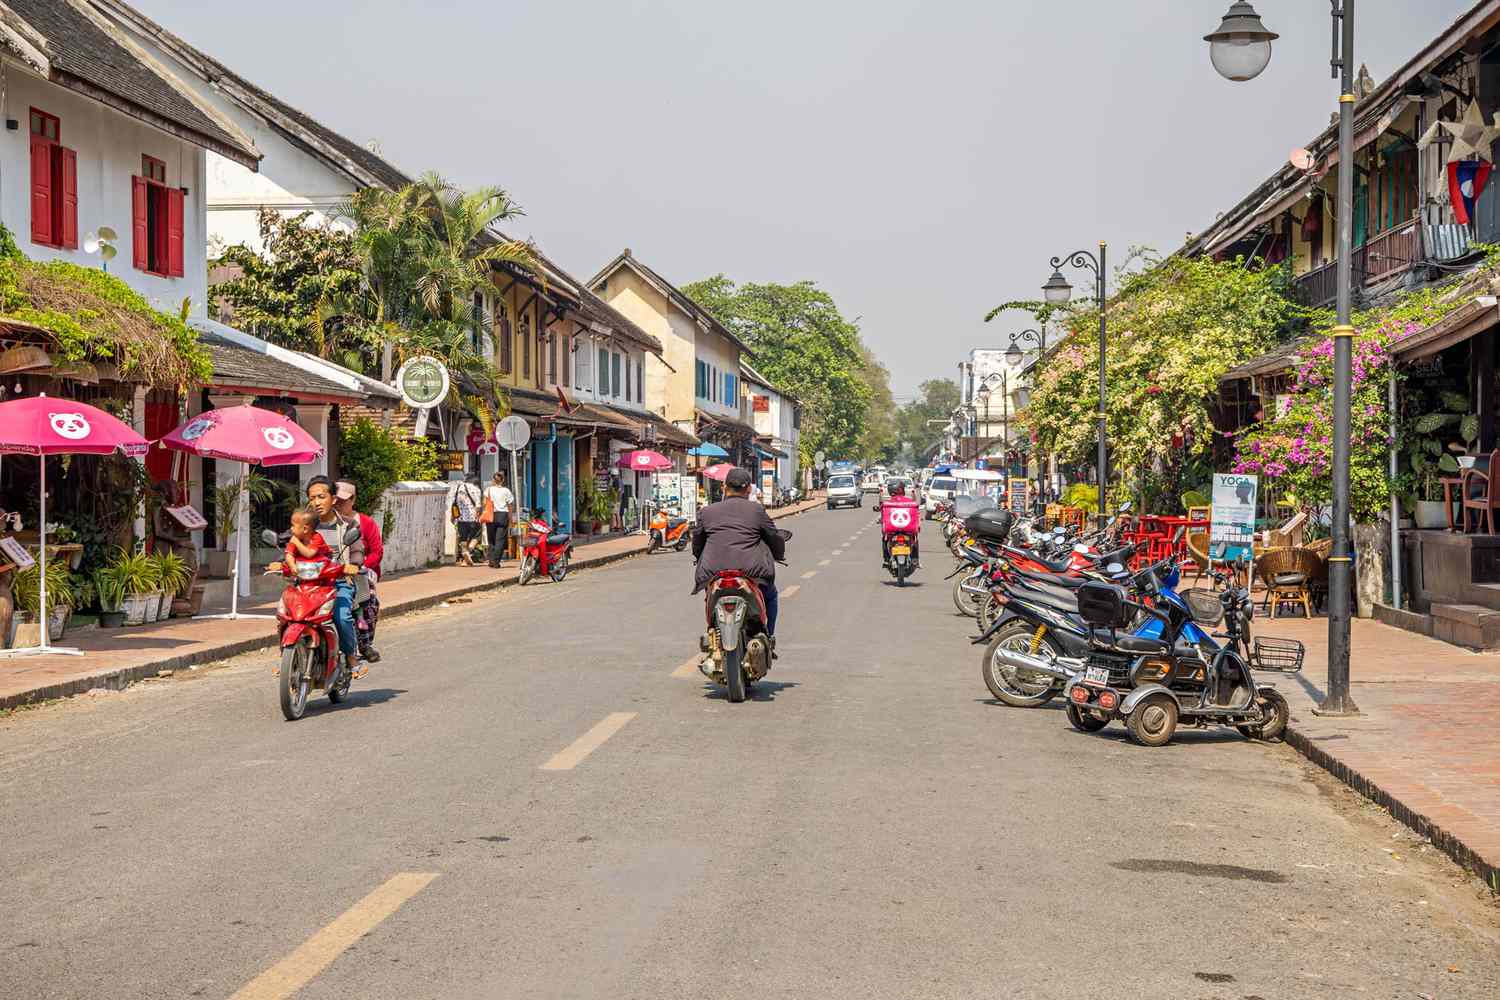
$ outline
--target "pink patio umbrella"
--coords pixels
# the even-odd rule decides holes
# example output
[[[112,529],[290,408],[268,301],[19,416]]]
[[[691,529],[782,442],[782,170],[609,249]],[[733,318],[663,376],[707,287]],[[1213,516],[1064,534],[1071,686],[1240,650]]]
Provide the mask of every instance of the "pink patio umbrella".
[[[160,441],[165,447],[206,457],[242,462],[245,467],[240,481],[239,520],[247,524],[248,512],[247,481],[249,464],[269,466],[307,464],[322,456],[324,449],[310,434],[293,421],[277,413],[247,404],[202,412],[166,434]],[[240,615],[237,610],[240,568],[240,542],[236,538],[232,575],[231,611],[226,617],[230,619],[272,617],[263,615]],[[237,525],[236,534],[244,529]]]
[[[656,499],[656,472],[673,468],[674,463],[659,453],[649,449],[638,449],[623,454],[616,464],[620,468],[628,468],[637,473],[652,473],[652,494],[650,506],[654,507]],[[646,504],[639,507],[641,514],[641,522],[635,530],[642,530],[646,516]]]
[[[718,463],[707,468],[702,473],[706,478],[718,481],[723,483],[729,472],[738,467],[730,463]]]
[[[0,454],[38,455],[40,468],[40,487],[39,646],[0,651],[0,657],[49,654],[83,655],[78,649],[49,646],[46,585],[46,456],[57,454],[82,454],[105,455],[119,452],[132,457],[145,455],[150,443],[124,423],[107,412],[76,400],[42,395],[17,399],[0,403]]]

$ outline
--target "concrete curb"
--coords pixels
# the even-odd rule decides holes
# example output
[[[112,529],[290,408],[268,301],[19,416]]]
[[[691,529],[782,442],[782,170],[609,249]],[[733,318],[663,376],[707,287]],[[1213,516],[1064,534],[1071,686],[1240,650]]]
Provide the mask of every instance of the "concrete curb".
[[[1313,738],[1289,725],[1284,740],[1300,754],[1391,814],[1394,818],[1428,840],[1437,848],[1462,867],[1480,876],[1492,891],[1500,892],[1500,867],[1480,855],[1458,837],[1405,803],[1398,797],[1318,745]]]
[[[275,633],[185,654],[165,657],[152,663],[117,669],[103,674],[46,685],[18,694],[0,698],[0,711],[71,696],[98,689],[118,691],[167,671],[175,671],[230,658],[244,653],[273,647],[278,643]],[[516,579],[512,577],[503,580],[479,582],[381,608],[382,620],[433,607],[454,598],[516,585]],[[643,545],[638,549],[579,559],[574,564],[575,570],[601,567],[646,553]],[[821,499],[771,514],[773,521],[795,516],[823,505]]]

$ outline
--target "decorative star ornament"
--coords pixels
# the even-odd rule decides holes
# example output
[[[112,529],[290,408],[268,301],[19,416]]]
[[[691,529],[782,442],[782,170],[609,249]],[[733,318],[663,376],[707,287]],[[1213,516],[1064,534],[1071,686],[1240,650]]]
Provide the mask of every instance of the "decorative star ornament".
[[[1494,163],[1491,145],[1500,135],[1500,125],[1487,123],[1477,101],[1471,101],[1460,120],[1455,122],[1440,121],[1433,124],[1418,141],[1419,148],[1424,148],[1439,137],[1439,130],[1448,132],[1452,137],[1452,145],[1446,161],[1450,163],[1479,159]]]

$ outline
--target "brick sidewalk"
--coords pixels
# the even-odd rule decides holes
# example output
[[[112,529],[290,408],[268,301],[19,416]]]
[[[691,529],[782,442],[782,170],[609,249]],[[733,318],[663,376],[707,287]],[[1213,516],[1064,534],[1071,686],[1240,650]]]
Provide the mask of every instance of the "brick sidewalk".
[[[0,710],[39,701],[69,696],[96,688],[119,689],[163,671],[181,669],[276,644],[274,622],[261,619],[241,620],[172,619],[154,625],[108,630],[92,629],[68,633],[60,644],[84,650],[84,656],[43,656],[0,660]],[[380,583],[381,621],[465,594],[515,584],[518,568],[513,559],[501,568],[448,566],[394,576]],[[572,564],[578,568],[598,566],[644,552],[646,541],[643,534],[578,544]],[[820,497],[771,512],[774,520],[789,517],[824,505]],[[274,613],[275,600],[240,605],[243,613]]]
[[[1500,892],[1500,654],[1476,653],[1371,620],[1355,620],[1352,625],[1351,694],[1363,715],[1352,718],[1322,718],[1311,713],[1326,688],[1327,619],[1280,618],[1274,621],[1257,616],[1254,633],[1300,639],[1308,646],[1304,672],[1291,678],[1265,674],[1291,700],[1293,722],[1287,740],[1303,754],[1385,808]]]

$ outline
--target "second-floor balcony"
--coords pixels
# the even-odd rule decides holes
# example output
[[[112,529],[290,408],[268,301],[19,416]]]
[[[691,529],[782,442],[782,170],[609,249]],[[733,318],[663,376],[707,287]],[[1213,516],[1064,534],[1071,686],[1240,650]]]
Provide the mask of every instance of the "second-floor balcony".
[[[1422,244],[1422,226],[1412,219],[1372,236],[1353,251],[1352,261],[1353,281],[1357,296],[1359,290],[1383,283],[1407,271],[1414,265],[1425,259]],[[1336,258],[1298,277],[1293,284],[1297,299],[1306,306],[1317,308],[1333,305],[1337,292],[1337,262]]]

